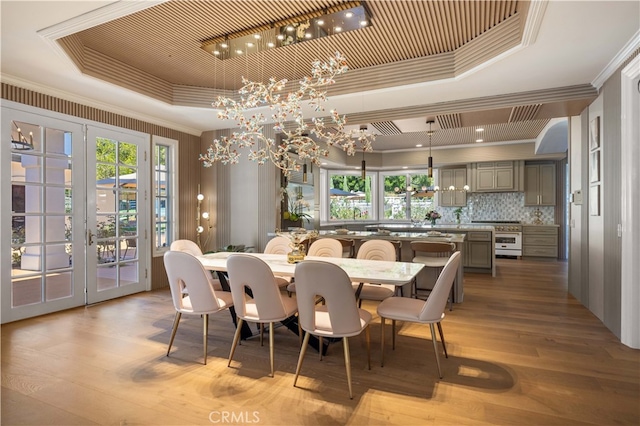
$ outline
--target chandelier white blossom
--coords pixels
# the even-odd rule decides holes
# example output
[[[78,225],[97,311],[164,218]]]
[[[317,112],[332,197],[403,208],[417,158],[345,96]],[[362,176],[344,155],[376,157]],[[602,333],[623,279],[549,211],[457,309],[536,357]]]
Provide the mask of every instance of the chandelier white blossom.
[[[231,137],[216,138],[205,154],[200,154],[200,159],[205,167],[211,167],[216,161],[225,164],[238,164],[240,155],[237,148],[250,148],[248,158],[262,165],[270,161],[288,177],[292,171],[299,171],[302,163],[310,162],[320,166],[320,160],[328,155],[328,150],[317,143],[315,139],[325,143],[327,147],[338,146],[349,155],[355,155],[357,142],[361,143],[362,151],[371,151],[371,144],[376,135],[358,130],[345,131],[346,116],[340,116],[334,108],[330,112],[330,127],[325,124],[324,118],[312,118],[310,123],[305,121],[302,111],[302,102],[306,102],[316,111],[324,111],[323,104],[327,101],[326,91],[321,89],[335,82],[335,77],[345,73],[348,69],[346,59],[337,51],[327,62],[313,61],[311,69],[311,77],[306,76],[302,79],[298,90],[285,95],[279,93],[285,86],[287,79],[277,80],[272,76],[267,84],[250,81],[243,77],[243,86],[239,91],[240,101],[221,96],[212,105],[223,110],[218,113],[220,119],[235,120],[237,125],[241,130],[233,133]],[[249,110],[267,106],[273,111],[271,118],[275,132],[284,134],[280,143],[265,136],[263,131],[267,118],[260,112],[253,113]],[[291,121],[295,124],[294,130],[287,130],[285,123]]]

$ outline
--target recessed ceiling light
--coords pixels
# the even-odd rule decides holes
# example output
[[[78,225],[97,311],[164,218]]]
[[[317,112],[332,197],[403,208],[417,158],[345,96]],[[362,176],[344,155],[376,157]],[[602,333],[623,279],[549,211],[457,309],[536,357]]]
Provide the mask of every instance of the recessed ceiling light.
[[[240,55],[243,54],[243,51],[239,49],[237,51],[236,49],[236,54]]]
[[[421,144],[416,144],[418,145],[414,145],[417,147],[419,147],[417,148],[424,146]]]
[[[286,29],[289,33],[290,32],[294,31],[294,27],[290,25],[286,27]]]
[[[247,45],[248,47],[252,47],[255,45],[251,42],[248,42]]]
[[[324,25],[325,21],[324,23],[324,20],[320,19],[316,21],[317,25]]]
[[[221,46],[223,48],[228,48],[228,44],[226,43],[222,43]]]
[[[333,29],[337,32],[341,32],[342,31],[342,27],[338,26]]]
[[[220,55],[220,51],[219,50],[215,50],[214,49],[213,54],[217,56],[218,55]]]
[[[284,35],[280,34],[278,36],[277,34],[277,39],[280,40],[284,40]]]
[[[485,129],[481,127],[477,128],[476,127],[476,132],[483,132]]]
[[[257,34],[254,34],[254,38],[258,40],[261,39],[261,35]]]
[[[267,45],[267,47],[271,48],[275,47],[275,44],[272,42],[268,42]]]
[[[368,25],[368,22],[365,20],[361,20],[359,24],[363,27]]]
[[[305,33],[305,38],[308,39],[312,38],[312,34],[310,33]]]
[[[474,142],[478,143],[483,142],[483,139],[476,139],[476,141]]]
[[[348,18],[349,18],[353,17],[353,13],[352,12],[348,12],[344,15]]]

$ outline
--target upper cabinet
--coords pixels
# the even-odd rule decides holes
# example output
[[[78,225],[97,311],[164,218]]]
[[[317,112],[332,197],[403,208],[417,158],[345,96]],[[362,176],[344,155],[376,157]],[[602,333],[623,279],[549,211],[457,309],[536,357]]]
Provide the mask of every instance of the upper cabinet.
[[[520,162],[516,161],[497,161],[493,162],[472,163],[472,183],[471,187],[473,192],[490,192],[515,191],[522,190],[520,187]]]
[[[556,167],[554,163],[542,163],[538,164],[525,164],[525,206],[554,206],[556,203]]]
[[[439,169],[439,186],[443,191],[439,192],[439,206],[452,206],[461,207],[466,206],[467,202],[466,191],[461,190],[467,183],[467,167],[460,167],[462,168],[448,169]],[[457,190],[450,191],[446,190],[452,186]]]

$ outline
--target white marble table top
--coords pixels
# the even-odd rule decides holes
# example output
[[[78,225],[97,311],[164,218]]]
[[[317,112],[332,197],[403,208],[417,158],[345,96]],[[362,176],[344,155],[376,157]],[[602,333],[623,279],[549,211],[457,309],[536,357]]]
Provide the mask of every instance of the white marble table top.
[[[338,258],[307,256],[304,260],[316,260],[336,264],[346,271],[351,280],[355,282],[373,282],[400,286],[409,282],[424,268],[424,264],[418,263],[368,260],[349,258]],[[285,276],[294,276],[295,270],[295,264],[288,263],[286,255],[255,253],[242,253],[257,257],[265,261],[273,271],[274,275]],[[207,270],[226,271],[226,261],[229,256],[239,253],[229,252],[220,252],[196,256]]]

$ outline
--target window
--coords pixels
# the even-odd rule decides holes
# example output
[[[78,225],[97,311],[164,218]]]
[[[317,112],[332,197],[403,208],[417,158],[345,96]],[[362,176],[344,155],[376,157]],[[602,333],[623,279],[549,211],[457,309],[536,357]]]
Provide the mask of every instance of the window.
[[[375,219],[374,209],[373,179],[372,175],[367,174],[366,179],[362,179],[361,175],[357,171],[356,173],[340,171],[330,172],[328,178],[328,186],[329,206],[328,219],[331,221],[343,221],[348,220],[357,221],[370,220]]]
[[[369,221],[373,220],[396,221],[423,221],[428,211],[434,209],[435,205],[432,191],[426,190],[433,187],[434,181],[425,174],[406,171],[374,172],[369,172],[364,181],[358,172],[335,171],[327,171],[328,179],[321,182],[327,182],[327,190],[322,192],[329,198],[329,208],[324,217],[329,221]],[[379,176],[380,180],[379,188],[375,183]]]
[[[154,232],[155,250],[161,252],[167,250],[170,245],[176,238],[177,226],[178,221],[177,214],[178,210],[175,205],[177,198],[175,192],[176,187],[175,180],[177,176],[177,141],[163,138],[155,136],[153,148],[154,155],[153,172],[154,222]]]

